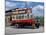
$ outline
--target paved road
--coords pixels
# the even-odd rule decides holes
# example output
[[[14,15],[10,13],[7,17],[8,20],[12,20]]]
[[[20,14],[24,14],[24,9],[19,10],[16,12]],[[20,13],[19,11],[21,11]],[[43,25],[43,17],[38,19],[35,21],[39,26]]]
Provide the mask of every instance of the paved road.
[[[37,29],[17,29],[9,27],[6,27],[6,35],[14,35],[12,34],[16,35],[14,34],[26,33],[35,33],[44,32],[44,27],[43,26],[39,26],[41,27]]]

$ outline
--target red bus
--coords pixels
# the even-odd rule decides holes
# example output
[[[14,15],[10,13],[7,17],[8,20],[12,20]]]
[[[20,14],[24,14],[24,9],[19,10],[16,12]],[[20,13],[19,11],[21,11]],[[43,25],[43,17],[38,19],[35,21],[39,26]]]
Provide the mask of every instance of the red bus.
[[[35,27],[39,28],[39,24],[38,24],[36,19],[32,16],[32,12],[30,8],[28,9],[17,9],[17,10],[16,14],[15,11],[10,18],[11,19],[13,20],[10,20],[11,24],[12,25],[10,26],[15,25],[17,26],[17,25],[22,27],[27,26],[32,26],[34,28]]]

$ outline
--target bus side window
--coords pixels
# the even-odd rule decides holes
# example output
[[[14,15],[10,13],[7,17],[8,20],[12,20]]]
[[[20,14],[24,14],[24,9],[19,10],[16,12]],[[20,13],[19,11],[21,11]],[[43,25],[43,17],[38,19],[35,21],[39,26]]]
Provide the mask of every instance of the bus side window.
[[[10,21],[12,21],[12,17],[10,17]]]
[[[13,17],[11,18],[15,19],[15,17]]]

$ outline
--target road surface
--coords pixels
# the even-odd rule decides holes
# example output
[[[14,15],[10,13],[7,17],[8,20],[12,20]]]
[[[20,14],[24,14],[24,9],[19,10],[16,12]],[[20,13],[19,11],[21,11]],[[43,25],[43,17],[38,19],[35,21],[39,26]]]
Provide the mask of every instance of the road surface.
[[[37,33],[41,32],[39,33],[44,32],[44,27],[43,26],[39,26],[41,27],[37,29],[17,29],[9,27],[6,27],[6,35],[13,35],[17,34],[28,33]]]

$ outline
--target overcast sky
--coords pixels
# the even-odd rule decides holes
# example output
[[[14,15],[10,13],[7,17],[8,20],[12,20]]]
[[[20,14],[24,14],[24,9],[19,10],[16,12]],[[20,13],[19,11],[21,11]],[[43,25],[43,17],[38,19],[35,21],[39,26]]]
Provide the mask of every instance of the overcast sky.
[[[42,16],[43,16],[44,12],[44,3],[40,2],[21,2],[23,1],[16,2],[16,0],[6,0],[6,11],[9,10],[16,8],[32,8],[32,10],[33,14],[37,15],[37,13],[39,17],[39,15]],[[27,5],[26,6],[26,4],[27,4]]]

